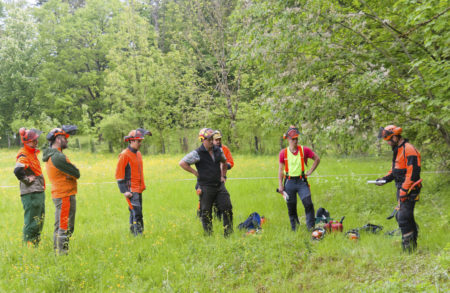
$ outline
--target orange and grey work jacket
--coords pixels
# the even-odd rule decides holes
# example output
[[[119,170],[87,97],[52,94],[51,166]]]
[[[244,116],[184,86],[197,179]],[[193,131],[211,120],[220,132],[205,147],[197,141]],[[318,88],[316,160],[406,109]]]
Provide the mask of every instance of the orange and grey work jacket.
[[[136,150],[129,146],[127,149],[123,150],[119,156],[119,162],[118,162],[115,176],[121,193],[130,192],[142,193],[146,188],[144,180],[142,154],[137,150]]]
[[[14,171],[14,173],[20,181],[20,191],[21,195],[27,194],[35,192],[45,192],[45,181],[42,172],[41,168],[40,163],[37,157],[39,150],[25,146],[19,150],[16,159],[16,165]],[[32,176],[31,175],[35,176],[35,180],[30,181],[28,176]]]
[[[222,145],[222,150],[225,156],[227,161],[228,169],[230,169],[234,167],[234,161],[230,151],[228,147],[224,145]]]
[[[80,177],[80,172],[68,159],[61,151],[60,149],[49,148],[44,151],[43,157],[43,161],[46,162],[46,168],[47,174],[52,185],[51,188],[52,198],[63,198],[69,196],[76,195],[77,191],[77,181]]]
[[[400,196],[406,195],[413,184],[419,180],[420,180],[421,164],[421,158],[420,153],[416,150],[412,144],[411,144],[405,139],[403,143],[393,149],[393,158],[391,170],[390,169],[389,174],[382,178],[388,182],[395,180],[396,186],[400,191]]]

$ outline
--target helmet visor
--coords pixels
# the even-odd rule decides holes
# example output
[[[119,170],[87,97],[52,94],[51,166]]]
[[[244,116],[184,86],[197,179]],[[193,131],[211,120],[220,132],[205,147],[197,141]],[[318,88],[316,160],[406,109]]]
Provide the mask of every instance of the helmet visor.
[[[388,130],[383,127],[380,127],[378,135],[378,139],[381,139],[388,140],[392,137],[394,133],[392,131]]]
[[[31,130],[27,130],[23,138],[23,141],[32,141],[37,140],[42,133],[42,131],[35,129],[29,129]]]

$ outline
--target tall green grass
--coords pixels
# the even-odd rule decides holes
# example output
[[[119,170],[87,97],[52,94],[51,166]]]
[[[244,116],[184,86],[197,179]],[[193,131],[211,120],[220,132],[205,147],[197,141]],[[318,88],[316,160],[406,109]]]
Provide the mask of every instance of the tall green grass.
[[[54,207],[47,187],[46,217],[41,246],[36,249],[24,247],[21,242],[23,214],[18,187],[0,188],[0,292],[66,292],[70,291],[111,292],[185,291],[190,292],[230,291],[249,292],[341,292],[345,291],[382,292],[444,292],[449,290],[450,238],[448,231],[449,191],[449,174],[422,174],[425,186],[415,212],[420,228],[418,251],[411,255],[401,252],[400,236],[388,237],[384,233],[397,227],[395,220],[386,220],[395,204],[395,193],[393,184],[378,187],[366,184],[367,179],[374,179],[386,172],[390,166],[389,158],[322,158],[322,162],[310,180],[315,207],[325,207],[336,220],[345,215],[344,230],[362,226],[368,222],[384,226],[383,233],[376,235],[362,234],[359,242],[350,241],[341,234],[330,234],[320,242],[312,241],[304,226],[304,211],[300,201],[298,207],[302,226],[296,234],[290,231],[286,205],[280,195],[275,193],[278,179],[254,177],[277,177],[277,156],[235,156],[236,167],[229,173],[227,185],[233,204],[235,233],[225,240],[220,221],[214,220],[214,235],[204,238],[200,220],[196,218],[197,196],[194,191],[194,181],[191,175],[179,168],[178,163],[182,156],[144,156],[144,170],[147,188],[143,196],[145,231],[143,237],[134,238],[129,234],[127,205],[114,182],[114,177],[117,155],[67,151],[68,156],[81,170],[77,200],[76,222],[68,256],[54,256],[52,240]],[[19,186],[12,172],[15,158],[15,151],[0,151],[0,186]],[[247,235],[235,227],[255,211],[268,218],[261,234]]]

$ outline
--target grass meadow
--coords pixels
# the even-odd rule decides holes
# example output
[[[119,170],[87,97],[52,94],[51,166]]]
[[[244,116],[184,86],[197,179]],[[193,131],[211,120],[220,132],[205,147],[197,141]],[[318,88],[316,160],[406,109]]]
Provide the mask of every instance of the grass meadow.
[[[343,234],[328,234],[323,241],[312,241],[304,225],[304,211],[300,201],[298,207],[302,227],[296,233],[291,232],[285,203],[280,195],[274,192],[277,186],[277,156],[235,156],[235,168],[229,172],[227,184],[233,205],[235,234],[224,240],[221,222],[214,220],[214,236],[205,237],[199,219],[195,217],[198,198],[195,193],[193,176],[182,170],[177,164],[183,155],[144,156],[144,170],[147,188],[143,196],[145,235],[135,238],[129,234],[127,204],[114,181],[114,177],[117,155],[67,151],[68,158],[82,171],[78,189],[75,232],[71,240],[69,256],[56,256],[53,251],[52,235],[54,219],[54,210],[49,185],[46,192],[46,216],[41,245],[37,249],[22,246],[23,211],[17,181],[13,174],[16,150],[1,150],[0,155],[0,270],[0,292],[67,292],[71,291],[102,292],[231,292],[449,292],[450,243],[449,222],[449,174],[423,173],[424,187],[415,211],[416,219],[420,226],[418,251],[411,255],[402,253],[400,236],[386,237],[383,232],[397,228],[395,220],[386,220],[395,204],[395,188],[393,183],[380,187],[369,185],[366,181],[384,175],[390,167],[390,156],[382,157],[335,158],[323,157],[320,165],[310,180],[314,206],[327,208],[335,219],[345,216],[344,231],[371,223],[385,227],[381,234],[362,234],[357,242],[345,238]],[[247,235],[236,228],[254,210],[267,218],[261,234]]]

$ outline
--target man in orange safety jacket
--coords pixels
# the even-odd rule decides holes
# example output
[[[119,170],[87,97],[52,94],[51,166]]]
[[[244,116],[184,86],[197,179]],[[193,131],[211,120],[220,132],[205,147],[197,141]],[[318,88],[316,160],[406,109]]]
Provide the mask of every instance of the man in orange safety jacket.
[[[76,133],[77,126],[64,125],[60,128],[55,128],[47,134],[47,139],[50,143],[50,147],[44,150],[43,161],[46,162],[46,168],[47,174],[52,185],[51,188],[52,198],[55,208],[54,250],[59,254],[67,254],[69,249],[69,240],[74,231],[76,208],[77,180],[80,178],[80,173],[76,166],[72,164],[63,152],[68,146],[68,137]]]
[[[131,233],[136,236],[143,233],[144,226],[142,208],[142,193],[146,188],[144,180],[142,155],[139,151],[142,141],[145,135],[152,135],[151,132],[141,128],[132,131],[128,135],[124,137],[124,141],[129,143],[128,147],[120,153],[115,175],[119,189],[124,196],[128,204],[130,215],[129,221]]]
[[[19,133],[23,146],[19,151],[16,157],[16,163],[14,173],[20,182],[20,191],[24,212],[23,241],[28,244],[38,246],[45,216],[45,182],[40,163],[37,157],[40,151],[37,148],[38,139],[41,133],[39,130],[33,129],[20,128]]]
[[[375,183],[379,186],[383,185],[394,180],[397,190],[396,196],[399,204],[396,219],[402,234],[402,247],[404,251],[412,252],[417,248],[418,228],[414,218],[414,212],[415,204],[419,199],[419,195],[422,185],[420,177],[421,167],[421,156],[417,149],[404,138],[401,135],[403,129],[394,125],[390,125],[385,127],[381,127],[378,137],[383,139],[392,147],[393,153],[392,167],[387,175],[376,180],[384,180],[384,182]]]

